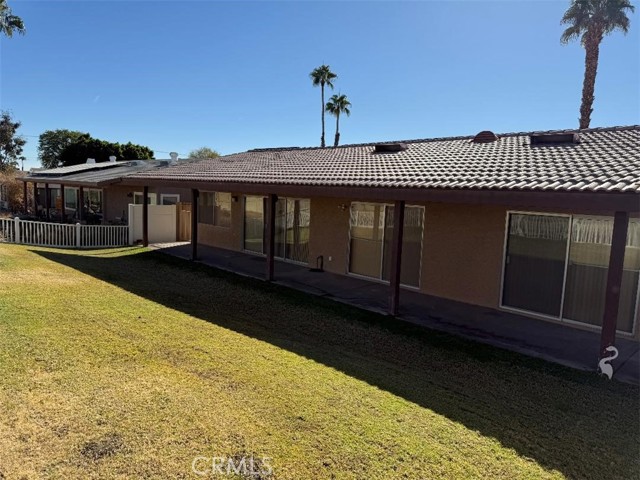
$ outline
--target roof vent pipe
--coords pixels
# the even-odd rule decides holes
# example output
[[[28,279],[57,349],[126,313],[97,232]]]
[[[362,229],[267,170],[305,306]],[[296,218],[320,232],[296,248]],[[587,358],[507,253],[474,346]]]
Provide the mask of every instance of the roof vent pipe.
[[[87,158],[87,159],[86,163],[89,164],[94,164],[96,163],[94,158]]]
[[[173,163],[177,163],[178,159],[178,153],[176,152],[170,152],[171,162]]]
[[[116,156],[109,156],[109,162],[116,162],[116,158],[117,160]]]

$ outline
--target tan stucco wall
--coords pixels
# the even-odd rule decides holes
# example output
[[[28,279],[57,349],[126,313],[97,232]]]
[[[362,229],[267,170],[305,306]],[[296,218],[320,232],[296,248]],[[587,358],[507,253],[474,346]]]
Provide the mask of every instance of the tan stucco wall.
[[[501,207],[431,203],[426,205],[424,234],[421,291],[436,296],[487,307],[497,307],[499,303],[501,270],[505,223],[505,208]]]
[[[508,211],[543,211],[539,209],[512,208],[507,206],[491,206],[433,203],[423,203],[425,211],[420,291],[430,295],[495,309],[499,308],[505,237],[506,217]],[[349,208],[353,199],[312,198],[309,249],[309,265],[314,266],[318,256],[323,255],[325,271],[340,274],[348,274],[349,236]],[[199,243],[237,251],[242,251],[243,217],[242,193],[231,193],[239,199],[232,203],[232,228],[223,228],[199,223]],[[552,213],[577,213],[555,209],[546,211]],[[636,327],[635,337],[640,339],[640,328]],[[601,215],[613,216],[613,212],[602,211]],[[640,317],[635,324],[640,324]]]
[[[310,202],[311,210],[309,253],[309,263],[314,266],[318,256],[322,255],[324,260],[324,270],[334,273],[346,274],[348,269],[349,221],[349,208],[351,201],[346,199],[312,198]]]
[[[210,246],[237,251],[241,251],[243,247],[242,243],[243,227],[243,203],[242,199],[243,195],[241,193],[231,192],[232,197],[231,210],[231,227],[221,227],[208,224],[198,223],[198,242]]]
[[[104,222],[113,221],[118,217],[128,217],[128,205],[133,202],[133,194],[130,198],[128,193],[143,192],[143,187],[116,185],[111,185],[103,189],[105,208]],[[149,188],[149,193],[156,193],[158,205],[160,204],[161,194],[179,194],[181,202],[191,202],[191,194],[190,190],[177,188],[165,187],[161,188]]]

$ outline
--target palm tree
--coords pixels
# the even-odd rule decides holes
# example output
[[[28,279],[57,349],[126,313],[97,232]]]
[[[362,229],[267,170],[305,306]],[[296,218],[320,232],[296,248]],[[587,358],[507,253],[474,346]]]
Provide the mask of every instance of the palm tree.
[[[330,113],[336,117],[336,130],[334,143],[334,147],[338,146],[340,137],[339,128],[339,118],[341,113],[344,113],[348,116],[350,116],[350,110],[351,104],[347,99],[346,95],[342,94],[333,95],[327,103],[326,106],[326,111]]]
[[[585,71],[583,85],[579,124],[581,129],[589,128],[591,114],[593,109],[595,81],[597,72],[600,44],[604,37],[616,30],[620,30],[626,34],[629,28],[630,20],[626,15],[627,11],[634,12],[635,8],[628,0],[572,0],[570,6],[563,16],[561,23],[569,25],[563,33],[560,41],[565,44],[572,40],[579,38],[586,52],[585,63]]]
[[[11,38],[15,30],[17,33],[24,35],[26,31],[24,25],[24,23],[20,17],[13,15],[10,7],[6,4],[6,0],[0,0],[0,32],[10,38]]]
[[[337,75],[331,71],[329,66],[324,64],[310,72],[310,77],[314,86],[321,86],[322,115],[322,124],[321,147],[325,148],[325,116],[324,118],[325,111],[324,88],[326,84],[333,90],[333,82],[337,77]]]

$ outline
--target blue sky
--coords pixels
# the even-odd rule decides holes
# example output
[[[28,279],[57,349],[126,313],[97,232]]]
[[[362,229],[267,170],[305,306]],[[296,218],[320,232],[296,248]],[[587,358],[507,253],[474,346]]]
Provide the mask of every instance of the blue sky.
[[[320,91],[311,87],[308,72],[325,61],[339,75],[335,91],[347,94],[353,104],[351,117],[341,120],[341,143],[348,143],[472,134],[485,129],[502,132],[576,127],[583,75],[584,53],[578,42],[565,47],[558,42],[563,28],[559,21],[569,1],[359,2],[72,1],[9,1],[11,8],[27,23],[27,36],[0,40],[0,107],[12,111],[28,141],[25,168],[37,166],[37,136],[45,130],[63,128],[85,131],[100,139],[145,144],[156,151],[156,158],[167,158],[169,150],[184,154],[205,144],[225,154],[258,147],[319,145],[320,132]],[[592,126],[640,124],[640,13],[636,10],[628,36],[616,33],[603,40]],[[335,121],[327,116],[327,140],[332,143]]]

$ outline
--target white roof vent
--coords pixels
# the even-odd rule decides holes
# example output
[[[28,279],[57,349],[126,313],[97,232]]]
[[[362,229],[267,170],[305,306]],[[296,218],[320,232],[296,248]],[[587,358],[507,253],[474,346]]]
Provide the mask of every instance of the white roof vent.
[[[109,162],[116,162],[117,157],[115,156],[109,156]]]
[[[176,152],[170,152],[171,162],[169,163],[174,164],[176,164],[178,161],[178,155],[180,155]]]
[[[89,164],[94,164],[96,163],[94,158],[87,158],[87,159],[86,163]]]

